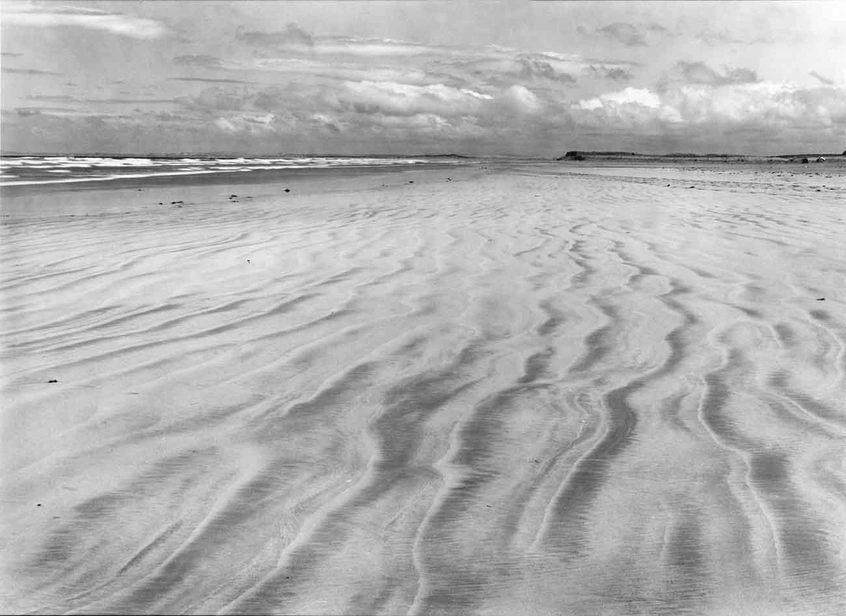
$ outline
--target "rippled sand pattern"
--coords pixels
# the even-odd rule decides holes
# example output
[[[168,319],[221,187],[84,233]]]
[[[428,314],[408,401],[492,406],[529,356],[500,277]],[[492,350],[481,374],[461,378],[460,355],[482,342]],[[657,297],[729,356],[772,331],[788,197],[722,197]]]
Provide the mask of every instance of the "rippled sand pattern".
[[[2,230],[3,399],[2,611],[113,613],[588,614],[840,614],[846,610],[846,206],[843,190],[779,190],[698,173],[692,181],[576,175],[529,168],[448,183],[441,178],[386,188],[106,215],[7,222]]]

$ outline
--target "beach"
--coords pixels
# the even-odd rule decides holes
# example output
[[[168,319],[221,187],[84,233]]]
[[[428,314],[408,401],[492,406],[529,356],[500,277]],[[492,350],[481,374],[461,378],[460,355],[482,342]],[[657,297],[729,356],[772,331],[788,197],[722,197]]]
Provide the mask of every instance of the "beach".
[[[843,164],[594,166],[588,163],[498,161],[458,167],[324,175],[250,184],[117,183],[3,192],[0,226],[0,301],[2,338],[2,472],[0,612],[9,613],[527,614],[820,615],[846,612],[846,169]]]

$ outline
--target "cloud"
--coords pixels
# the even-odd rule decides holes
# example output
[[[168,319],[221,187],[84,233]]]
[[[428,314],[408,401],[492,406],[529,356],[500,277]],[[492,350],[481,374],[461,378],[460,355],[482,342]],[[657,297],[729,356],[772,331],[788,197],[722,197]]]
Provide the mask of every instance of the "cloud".
[[[304,46],[308,48],[314,47],[314,37],[300,28],[296,23],[291,22],[286,25],[285,30],[274,32],[249,31],[239,30],[236,34],[236,39],[240,42],[261,48],[285,48],[293,46]]]
[[[257,60],[253,69],[312,81],[318,79],[346,81],[385,81],[405,83],[416,85],[431,85],[440,81],[438,76],[421,69],[406,65],[394,67],[388,66],[375,66],[368,63],[335,61],[330,62],[299,58],[269,58]]]
[[[648,46],[649,40],[653,34],[663,35],[670,34],[669,30],[662,26],[656,23],[639,24],[622,22],[617,22],[591,31],[581,25],[577,29],[582,35],[601,38],[610,39],[629,47]]]
[[[297,86],[284,88],[280,86],[270,86],[255,93],[252,102],[254,107],[259,110],[266,111],[276,111],[283,110],[290,107],[292,102],[292,98],[298,94],[298,90]]]
[[[173,77],[169,80],[176,81],[210,83],[244,84],[255,83],[241,80],[220,78],[210,78],[188,77]]]
[[[253,94],[244,88],[222,87],[210,87],[203,90],[197,95],[193,97],[180,97],[177,102],[191,109],[207,111],[236,111],[244,109],[253,99]]]
[[[165,35],[169,30],[161,23],[152,19],[129,16],[124,14],[79,7],[55,5],[38,5],[26,3],[9,3],[4,10],[3,19],[6,24],[35,27],[54,27],[59,26],[78,27],[102,31],[121,36],[139,39],[154,39]]]
[[[592,129],[606,134],[650,136],[656,138],[672,135],[684,140],[692,147],[697,144],[715,143],[720,139],[746,148],[752,143],[765,147],[769,144],[779,144],[800,139],[835,140],[846,138],[846,89],[833,87],[803,89],[789,83],[757,82],[716,86],[705,84],[682,84],[659,90],[630,88],[575,102],[570,107],[571,116],[578,130]]]
[[[577,28],[580,33],[586,36],[594,36],[613,39],[629,47],[634,47],[640,45],[646,45],[646,38],[640,30],[631,24],[621,23],[616,23],[591,31],[583,26]]]
[[[646,46],[646,39],[644,33],[634,25],[626,23],[615,23],[600,29],[596,32],[603,34],[620,42],[629,47],[636,46]]]
[[[568,73],[555,71],[551,63],[531,54],[525,53],[517,56],[516,60],[522,67],[519,75],[524,79],[542,79],[565,84],[573,84],[576,80]]]
[[[136,105],[141,104],[173,104],[175,101],[171,99],[124,99],[112,98],[98,99],[92,98],[81,102],[100,104],[115,104],[119,105],[126,104],[132,104]]]
[[[46,113],[60,114],[65,113],[77,113],[77,110],[65,107],[49,106],[29,106],[25,107],[19,107],[15,108],[15,111],[18,115],[23,116],[40,115]]]
[[[33,75],[59,76],[62,74],[55,72],[50,71],[35,69],[24,69],[14,68],[3,66],[1,71],[4,73],[16,74]]]
[[[683,82],[690,84],[720,86],[733,84],[754,83],[759,81],[757,73],[751,69],[741,68],[731,68],[725,67],[722,75],[702,62],[691,62],[679,61],[674,69]]]
[[[512,49],[490,46],[482,49],[471,50],[451,51],[454,55],[443,55],[429,58],[422,66],[427,76],[436,78],[438,82],[451,86],[476,88],[487,87],[505,89],[517,83],[538,90],[556,90],[560,92],[577,84],[577,75],[584,72],[587,65],[579,56],[561,54],[550,52],[522,52]]]
[[[328,55],[346,55],[362,57],[388,59],[421,56],[442,56],[457,57],[465,55],[469,50],[464,48],[448,46],[429,46],[417,43],[392,39],[342,36],[320,37],[316,43],[315,52]]]
[[[657,93],[647,89],[628,87],[623,90],[604,94],[594,98],[579,101],[571,107],[574,119],[583,126],[604,128],[612,126],[629,130],[635,127],[647,126],[657,121],[678,123],[681,119],[676,110],[664,104]]]
[[[719,30],[715,30],[710,27],[706,28],[693,34],[693,37],[708,46],[729,45],[749,45],[754,41],[739,39],[731,34],[725,29]]]
[[[209,55],[201,54],[199,55],[184,55],[178,56],[173,59],[174,63],[178,65],[190,66],[194,66],[211,70],[223,69],[223,63],[220,58]]]
[[[834,81],[827,78],[821,75],[815,71],[811,71],[809,74],[825,85],[833,85]]]
[[[802,127],[806,129],[813,127],[818,128],[835,127],[837,123],[846,121],[846,90],[829,87],[803,89],[788,83],[765,83],[744,84],[722,88],[711,88],[704,86],[686,86],[668,93],[663,98],[668,104],[673,105],[688,122],[701,124],[718,123],[735,127],[740,126],[765,127],[771,130],[777,130]]]
[[[617,66],[589,65],[585,71],[591,76],[614,81],[631,81],[635,76],[628,69]]]
[[[363,82],[346,82],[343,90],[337,94],[337,100],[341,108],[363,114],[375,114],[409,116],[425,113],[447,116],[474,114],[480,112],[484,102],[493,99],[491,95],[480,93],[472,90],[455,88],[441,84],[420,86],[391,82],[361,81]]]
[[[79,102],[79,99],[76,98],[69,95],[27,95],[25,99],[32,100],[61,101],[72,101]]]
[[[533,114],[538,112],[541,108],[541,102],[535,94],[525,87],[519,84],[510,87],[505,93],[505,98],[511,105],[514,110],[520,113],[527,114]]]
[[[591,99],[586,102],[580,102],[580,107],[593,109],[603,106],[607,104],[624,105],[632,104],[652,108],[658,108],[660,105],[660,99],[658,95],[647,89],[628,87],[621,91],[604,94],[597,98]]]
[[[263,134],[271,133],[275,132],[273,122],[275,117],[271,114],[260,115],[252,114],[243,114],[216,118],[213,122],[214,126],[224,132],[234,134],[241,134],[245,133],[259,136]]]

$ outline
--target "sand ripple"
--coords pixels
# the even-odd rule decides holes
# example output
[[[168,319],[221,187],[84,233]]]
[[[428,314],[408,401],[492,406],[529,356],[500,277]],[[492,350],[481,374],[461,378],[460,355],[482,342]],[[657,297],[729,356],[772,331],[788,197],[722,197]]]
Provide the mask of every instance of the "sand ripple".
[[[10,221],[2,228],[3,410],[3,610],[17,612],[158,613],[836,614],[846,610],[846,247],[846,213],[838,195],[801,186],[789,192],[760,180],[676,172],[669,186],[658,173],[567,174],[530,167],[448,182],[436,171],[412,184],[233,203],[188,203],[182,208]]]

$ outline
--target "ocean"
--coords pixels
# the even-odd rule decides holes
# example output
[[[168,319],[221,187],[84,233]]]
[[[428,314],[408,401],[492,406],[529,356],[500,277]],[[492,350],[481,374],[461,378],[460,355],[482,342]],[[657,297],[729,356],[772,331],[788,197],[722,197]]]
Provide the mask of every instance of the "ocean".
[[[20,156],[0,158],[0,186],[24,186],[89,182],[106,182],[131,179],[160,178],[187,176],[221,176],[231,174],[265,174],[272,172],[367,168],[381,169],[440,166],[454,164],[466,164],[467,160],[449,156],[401,157],[325,157],[303,156],[259,157],[188,157],[181,158],[66,156]]]

